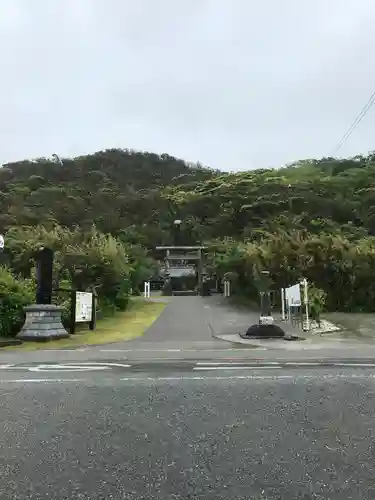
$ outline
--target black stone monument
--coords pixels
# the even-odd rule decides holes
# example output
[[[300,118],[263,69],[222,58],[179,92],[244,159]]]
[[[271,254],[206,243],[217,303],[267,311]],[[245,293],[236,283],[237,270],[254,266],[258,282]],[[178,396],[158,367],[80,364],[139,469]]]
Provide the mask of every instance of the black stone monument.
[[[22,330],[18,333],[17,338],[22,340],[37,341],[45,341],[70,337],[62,324],[61,317],[62,308],[52,304],[53,263],[53,250],[49,248],[42,248],[35,254],[36,266],[36,278],[37,282],[36,297],[36,303],[25,308],[26,316],[25,322]]]
[[[52,304],[52,292],[53,270],[53,250],[49,248],[42,248],[37,252],[36,257],[36,279],[37,283],[36,296],[36,304]]]

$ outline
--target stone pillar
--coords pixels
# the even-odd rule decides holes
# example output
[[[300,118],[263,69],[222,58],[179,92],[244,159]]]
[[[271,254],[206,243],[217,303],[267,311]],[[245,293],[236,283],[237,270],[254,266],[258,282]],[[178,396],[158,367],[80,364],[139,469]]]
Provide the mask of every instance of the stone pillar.
[[[197,252],[198,260],[197,268],[198,272],[198,285],[199,295],[203,296],[203,276],[202,274],[203,270],[202,251],[200,248]]]
[[[53,266],[54,254],[52,249],[48,248],[42,248],[37,252],[36,256],[36,278],[37,282],[36,301],[37,304],[52,304],[52,293],[53,271]]]
[[[61,314],[62,308],[52,304],[33,304],[25,308],[26,315],[26,319],[23,327],[16,338],[21,340],[36,341],[46,341],[64,338],[68,338],[69,334],[64,327],[61,320]]]

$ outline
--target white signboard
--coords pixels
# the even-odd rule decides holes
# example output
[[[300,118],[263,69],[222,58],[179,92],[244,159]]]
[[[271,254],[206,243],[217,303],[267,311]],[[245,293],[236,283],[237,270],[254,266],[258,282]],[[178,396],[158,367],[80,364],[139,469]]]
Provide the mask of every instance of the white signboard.
[[[301,306],[301,299],[300,286],[301,285],[297,284],[295,285],[285,289],[285,293],[286,299],[288,306]]]
[[[4,249],[4,236],[0,234],[0,249]]]
[[[90,322],[92,319],[92,303],[93,301],[91,292],[76,292],[76,303],[75,322]]]

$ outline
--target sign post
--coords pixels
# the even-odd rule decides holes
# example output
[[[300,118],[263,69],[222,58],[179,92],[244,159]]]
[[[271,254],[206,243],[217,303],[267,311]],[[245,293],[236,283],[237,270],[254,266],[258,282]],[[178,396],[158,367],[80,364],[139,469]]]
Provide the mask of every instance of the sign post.
[[[89,323],[90,330],[94,330],[96,325],[96,298],[95,293],[91,292],[83,292],[73,290],[71,296],[71,318],[70,333],[73,334],[75,333],[75,327],[76,323]]]
[[[145,282],[144,285],[144,298],[150,298],[150,282]]]
[[[308,303],[308,283],[306,278],[304,278],[301,284],[303,285],[304,289],[304,302],[305,306],[306,322],[306,330],[308,331],[310,328],[309,312]]]
[[[7,253],[5,250],[4,235],[2,234],[0,234],[0,266],[6,266],[8,263],[8,258]]]
[[[286,315],[289,320],[293,322],[293,308],[301,308],[302,322],[302,326],[304,330],[308,331],[310,328],[309,307],[308,304],[308,283],[306,277],[302,281],[288,288],[284,289],[285,295],[285,307],[283,298],[282,299],[282,310],[283,318],[285,315],[285,309],[286,307]],[[302,309],[304,305],[305,313],[305,324],[303,321],[303,313]],[[301,285],[303,288],[303,298],[301,295]]]
[[[281,288],[281,301],[282,315],[282,319],[284,322],[286,318],[285,311],[285,289],[283,288]]]

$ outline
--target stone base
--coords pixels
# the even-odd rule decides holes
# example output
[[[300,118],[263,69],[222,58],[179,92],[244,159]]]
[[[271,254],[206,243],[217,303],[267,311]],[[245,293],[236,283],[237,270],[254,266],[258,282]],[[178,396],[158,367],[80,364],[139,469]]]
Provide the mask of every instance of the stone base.
[[[274,324],[254,324],[249,327],[245,334],[240,334],[241,337],[246,339],[253,338],[259,338],[263,339],[268,338],[276,338],[281,339],[285,337],[285,333],[283,329],[279,326]]]
[[[21,340],[36,341],[40,341],[40,342],[64,338],[68,338],[69,334],[62,325],[61,316],[62,308],[52,304],[33,304],[25,308],[26,318],[23,328],[19,333],[16,338]]]

